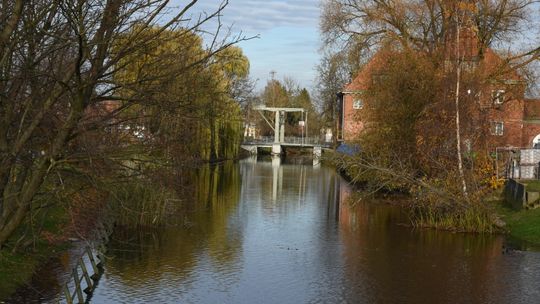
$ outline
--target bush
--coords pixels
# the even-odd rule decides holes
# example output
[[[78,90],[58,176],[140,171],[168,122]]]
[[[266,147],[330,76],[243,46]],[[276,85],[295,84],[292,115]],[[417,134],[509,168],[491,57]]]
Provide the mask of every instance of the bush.
[[[110,192],[111,198],[109,203],[117,219],[117,223],[121,225],[132,226],[140,226],[161,225],[166,224],[177,209],[180,199],[178,199],[175,193],[162,186],[143,180],[135,180],[117,186]]]

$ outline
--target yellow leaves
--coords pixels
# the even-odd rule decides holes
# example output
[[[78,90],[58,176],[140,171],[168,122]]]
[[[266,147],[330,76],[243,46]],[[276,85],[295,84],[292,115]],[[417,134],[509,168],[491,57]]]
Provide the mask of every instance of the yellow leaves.
[[[498,178],[495,174],[495,170],[494,165],[492,159],[488,155],[484,154],[480,154],[476,160],[474,170],[475,179],[479,181],[482,186],[492,190],[496,190],[500,188],[504,185],[505,181],[503,178]]]
[[[457,8],[462,11],[467,12],[476,12],[477,10],[477,8],[474,2],[475,1],[459,1],[457,5]]]
[[[202,46],[202,39],[194,33],[184,29],[172,30],[166,30],[156,27],[147,27],[143,28],[134,26],[132,30],[118,37],[113,47],[113,52],[121,52],[126,48],[135,48],[130,54],[117,63],[117,71],[114,76],[115,81],[125,88],[130,88],[136,91],[146,90],[151,91],[158,91],[164,82],[193,72],[194,68],[189,67],[203,57],[205,52]],[[130,94],[125,89],[123,94]]]
[[[245,77],[248,75],[250,67],[249,60],[245,57],[241,48],[235,46],[231,46],[222,51],[216,55],[216,59],[219,63],[221,67],[227,74],[231,74],[240,77]]]
[[[503,187],[505,183],[505,180],[502,178],[498,178],[495,176],[493,176],[489,179],[488,184],[491,189],[495,190],[499,189]]]

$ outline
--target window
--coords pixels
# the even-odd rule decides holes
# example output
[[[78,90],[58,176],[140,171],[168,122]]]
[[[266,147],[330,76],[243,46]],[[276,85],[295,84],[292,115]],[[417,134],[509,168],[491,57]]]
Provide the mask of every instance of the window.
[[[504,100],[505,90],[492,90],[492,98],[494,105],[499,105],[503,104]]]
[[[357,109],[356,110],[364,108],[363,107],[363,101],[360,99],[354,99],[353,104],[353,109]]]
[[[501,136],[504,134],[504,123],[502,122],[492,122],[492,124],[491,131],[492,135]]]

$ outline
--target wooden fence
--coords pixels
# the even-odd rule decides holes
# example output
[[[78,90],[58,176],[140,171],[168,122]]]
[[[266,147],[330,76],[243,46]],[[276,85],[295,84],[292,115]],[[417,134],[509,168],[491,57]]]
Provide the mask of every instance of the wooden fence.
[[[82,255],[78,260],[73,268],[71,273],[67,281],[63,287],[63,292],[59,295],[60,299],[56,303],[65,303],[69,304],[80,303],[85,303],[93,292],[103,272],[103,266],[105,262],[105,258],[104,254],[106,250],[105,244],[108,243],[110,235],[112,232],[112,224],[107,226],[100,223],[97,230],[98,238],[97,242],[98,244],[97,249],[93,249],[89,246],[86,247]]]

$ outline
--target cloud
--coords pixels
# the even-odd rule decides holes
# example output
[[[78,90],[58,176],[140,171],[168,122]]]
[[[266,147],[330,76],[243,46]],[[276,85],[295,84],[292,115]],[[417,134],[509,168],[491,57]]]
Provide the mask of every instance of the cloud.
[[[251,64],[251,77],[258,80],[257,89],[262,89],[268,79],[270,71],[278,71],[278,77],[291,76],[299,81],[301,85],[308,88],[312,86],[314,77],[314,66],[318,63],[319,56],[317,52],[319,43],[318,30],[320,11],[319,0],[229,0],[229,4],[222,13],[221,21],[226,26],[232,26],[231,33],[236,34],[241,32],[246,36],[259,35],[260,38],[243,42],[238,45],[243,49]],[[201,14],[210,14],[216,11],[223,0],[200,0],[189,12],[195,20]],[[216,28],[216,19],[202,26],[210,34],[203,36],[210,40]],[[173,6],[180,7],[186,4],[186,0],[173,0]]]
[[[230,0],[229,5],[224,9],[222,21],[228,25],[234,25],[235,30],[240,30],[249,33],[261,33],[277,27],[289,27],[293,26],[300,27],[318,27],[319,13],[319,0],[294,0],[290,1],[270,0],[265,1],[257,0]],[[196,11],[210,13],[215,11],[219,7],[220,1],[212,0],[200,0],[197,5]]]

